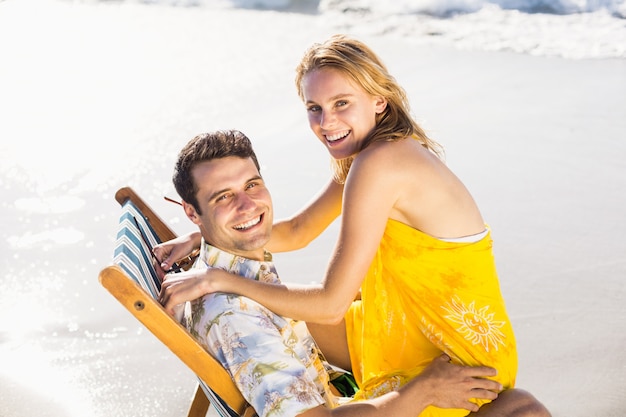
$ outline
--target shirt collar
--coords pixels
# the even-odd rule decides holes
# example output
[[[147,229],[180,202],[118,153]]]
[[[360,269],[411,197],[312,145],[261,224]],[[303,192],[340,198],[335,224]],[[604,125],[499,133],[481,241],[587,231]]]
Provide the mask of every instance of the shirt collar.
[[[199,257],[199,267],[218,268],[243,277],[264,282],[280,283],[276,271],[272,258],[272,254],[265,250],[265,261],[260,261],[254,260],[235,255],[217,248],[209,244],[202,238]]]

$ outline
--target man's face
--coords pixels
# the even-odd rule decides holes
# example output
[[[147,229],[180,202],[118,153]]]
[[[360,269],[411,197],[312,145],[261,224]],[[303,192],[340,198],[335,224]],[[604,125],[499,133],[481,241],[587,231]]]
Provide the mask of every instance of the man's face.
[[[192,175],[198,187],[197,198],[201,215],[189,204],[184,204],[187,215],[200,229],[205,240],[212,245],[225,251],[251,259],[264,260],[264,247],[270,238],[273,221],[273,213],[271,197],[254,163],[251,158],[227,157],[200,163],[193,168]]]

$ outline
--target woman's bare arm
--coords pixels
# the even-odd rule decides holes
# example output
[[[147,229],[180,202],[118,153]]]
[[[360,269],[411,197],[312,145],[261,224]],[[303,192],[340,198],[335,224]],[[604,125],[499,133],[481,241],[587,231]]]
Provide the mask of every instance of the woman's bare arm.
[[[265,249],[275,253],[296,250],[306,246],[326,229],[341,213],[343,185],[330,180],[314,199],[298,212],[289,218],[276,221],[273,226],[271,239]],[[187,256],[195,249],[199,247],[201,240],[201,235],[199,231],[194,231],[155,246],[155,255],[162,260],[161,268],[166,272],[174,263]]]
[[[303,208],[289,218],[276,221],[273,226],[271,238],[267,245],[267,249],[271,252],[277,253],[300,249],[306,246],[326,229],[341,213],[343,185],[337,183],[331,179],[317,195]]]
[[[388,219],[388,214],[393,206],[402,183],[397,181],[398,174],[394,173],[394,156],[381,157],[378,152],[365,159],[363,151],[358,161],[354,163],[344,189],[343,212],[340,235],[325,277],[320,285],[308,285],[288,284],[274,285],[246,279],[215,269],[200,272],[194,277],[195,283],[187,282],[165,283],[161,295],[161,301],[169,309],[182,302],[194,298],[185,298],[191,294],[219,292],[227,292],[240,294],[256,300],[278,314],[310,322],[324,324],[334,324],[341,320],[358,292],[361,284],[377,249]],[[289,278],[282,277],[286,282]]]

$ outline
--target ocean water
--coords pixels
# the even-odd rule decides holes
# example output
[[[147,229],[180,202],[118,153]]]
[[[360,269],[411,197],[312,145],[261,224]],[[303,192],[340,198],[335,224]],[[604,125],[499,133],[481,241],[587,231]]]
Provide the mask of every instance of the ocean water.
[[[398,0],[388,1],[366,0],[128,0],[151,4],[162,4],[182,7],[231,8],[271,10],[312,13],[337,30],[366,35],[383,35],[389,38],[400,37],[417,43],[450,45],[467,50],[507,51],[542,56],[556,56],[576,59],[626,57],[626,0]]]

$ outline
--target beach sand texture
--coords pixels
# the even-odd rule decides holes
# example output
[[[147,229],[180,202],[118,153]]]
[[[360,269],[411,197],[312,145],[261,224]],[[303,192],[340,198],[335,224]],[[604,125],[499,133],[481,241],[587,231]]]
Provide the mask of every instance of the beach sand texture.
[[[193,229],[179,208],[163,200],[163,196],[177,197],[169,180],[177,151],[197,133],[224,128],[239,128],[253,139],[279,218],[302,206],[329,177],[328,156],[309,131],[304,110],[293,85],[294,67],[307,46],[338,30],[313,14],[237,9],[213,9],[119,2],[23,1],[0,1],[0,155],[2,286],[0,293],[0,417],[50,416],[141,417],[184,415],[196,378],[97,283],[98,272],[111,262],[119,209],[113,194],[122,186],[131,185],[179,234]],[[407,91],[415,114],[432,137],[445,146],[449,165],[471,190],[492,230],[502,288],[518,339],[520,363],[518,386],[535,394],[558,417],[622,417],[626,411],[626,130],[626,59],[571,59],[498,51],[460,50],[451,45],[423,44],[407,38],[370,33],[359,36],[376,50]],[[282,280],[308,282],[320,280],[337,231],[335,224],[319,240],[303,251],[276,256]]]

